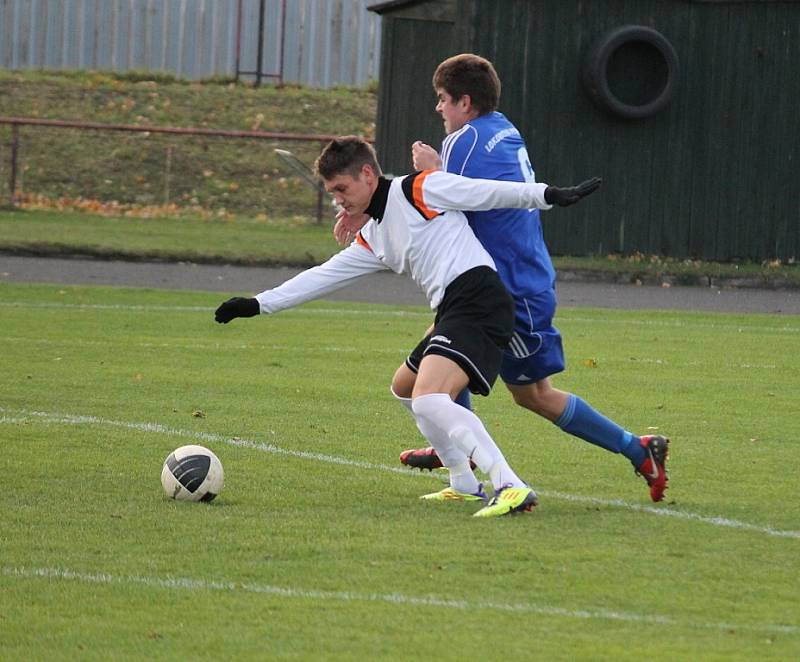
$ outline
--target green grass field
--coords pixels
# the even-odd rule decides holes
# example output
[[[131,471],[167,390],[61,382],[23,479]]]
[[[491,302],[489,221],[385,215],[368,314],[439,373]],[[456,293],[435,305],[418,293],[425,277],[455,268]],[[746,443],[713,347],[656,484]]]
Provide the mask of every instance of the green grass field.
[[[90,214],[35,211],[0,212],[0,253],[48,256],[69,256],[79,255],[110,259],[210,262],[233,264],[268,264],[310,266],[323,262],[340,249],[332,235],[332,223],[318,224],[285,222],[269,223],[252,218],[240,217],[229,220],[211,219],[205,220],[197,217],[148,219],[121,217],[106,217]]]
[[[425,309],[320,302],[274,316],[216,325],[211,314],[221,295],[137,289],[0,285],[0,433],[3,485],[0,500],[0,660],[104,659],[563,659],[786,660],[800,657],[800,510],[792,461],[797,444],[798,317],[562,309],[558,318],[570,364],[556,385],[584,396],[599,409],[637,433],[657,429],[673,438],[668,501],[655,505],[625,460],[579,442],[513,405],[503,386],[476,408],[513,465],[540,493],[541,505],[534,513],[495,520],[473,520],[470,505],[422,503],[417,496],[441,488],[440,478],[399,468],[397,453],[421,442],[408,414],[392,400],[387,387],[393,371],[431,319]],[[177,503],[165,498],[158,478],[167,453],[188,442],[204,444],[216,451],[226,469],[226,488],[212,504]]]

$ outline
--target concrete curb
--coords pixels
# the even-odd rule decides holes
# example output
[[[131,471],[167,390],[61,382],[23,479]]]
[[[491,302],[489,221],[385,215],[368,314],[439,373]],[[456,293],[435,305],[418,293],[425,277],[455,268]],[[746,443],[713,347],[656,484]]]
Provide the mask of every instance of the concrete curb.
[[[725,277],[696,274],[653,274],[634,269],[627,271],[615,271],[561,268],[557,267],[557,280],[561,282],[614,284],[621,285],[652,285],[664,287],[680,286],[685,287],[708,287],[737,289],[800,290],[800,280],[796,281],[779,276],[771,277],[755,276]],[[59,246],[30,245],[0,247],[0,255],[19,257],[111,261],[162,263],[176,263],[263,268],[282,267],[305,269],[319,264],[310,255],[308,260],[289,261],[272,260],[238,260],[229,258],[175,255],[163,253],[136,253],[119,250],[98,249],[74,250]]]
[[[782,290],[800,290],[800,282],[796,282],[790,279],[779,277],[772,278],[756,277],[726,277],[686,274],[673,275],[669,274],[650,274],[636,271],[626,272],[612,272],[597,270],[557,269],[557,280],[562,282],[597,283],[628,285],[653,285],[665,287],[680,286],[710,287],[732,289],[759,289]]]

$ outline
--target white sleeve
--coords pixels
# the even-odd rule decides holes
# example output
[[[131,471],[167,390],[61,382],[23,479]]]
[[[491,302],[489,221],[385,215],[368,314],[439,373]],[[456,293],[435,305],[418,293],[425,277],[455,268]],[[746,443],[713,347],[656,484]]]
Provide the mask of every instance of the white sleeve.
[[[259,301],[261,314],[275,313],[323,296],[342,288],[360,276],[388,268],[369,250],[354,241],[352,244],[333,256],[323,264],[307,269],[275,288],[263,291],[255,297]]]
[[[477,211],[506,208],[535,208],[546,210],[553,207],[545,201],[544,194],[548,184],[499,181],[469,178],[441,171],[422,172],[418,177],[425,174],[421,189],[425,207],[439,211],[455,210],[464,211]]]

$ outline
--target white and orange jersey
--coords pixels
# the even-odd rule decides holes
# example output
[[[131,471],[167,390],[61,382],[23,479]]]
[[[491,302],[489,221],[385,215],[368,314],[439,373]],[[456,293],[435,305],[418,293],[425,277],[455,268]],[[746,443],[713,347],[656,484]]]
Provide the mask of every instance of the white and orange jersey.
[[[371,218],[352,244],[323,264],[303,272],[278,287],[257,295],[263,313],[273,313],[325,295],[346,285],[359,276],[384,269],[407,274],[420,286],[433,309],[437,308],[448,285],[462,273],[479,266],[495,267],[493,260],[474,235],[462,211],[475,211],[509,207],[550,209],[543,196],[547,184],[507,182],[467,178],[440,171],[423,171],[390,180],[381,177],[367,211]]]

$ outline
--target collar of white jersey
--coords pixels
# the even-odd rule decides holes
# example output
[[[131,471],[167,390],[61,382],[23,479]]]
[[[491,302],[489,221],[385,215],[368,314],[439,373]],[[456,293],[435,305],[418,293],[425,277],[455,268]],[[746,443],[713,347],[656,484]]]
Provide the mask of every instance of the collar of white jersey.
[[[377,187],[365,212],[378,223],[382,220],[387,203],[391,181],[382,176],[378,178]]]

